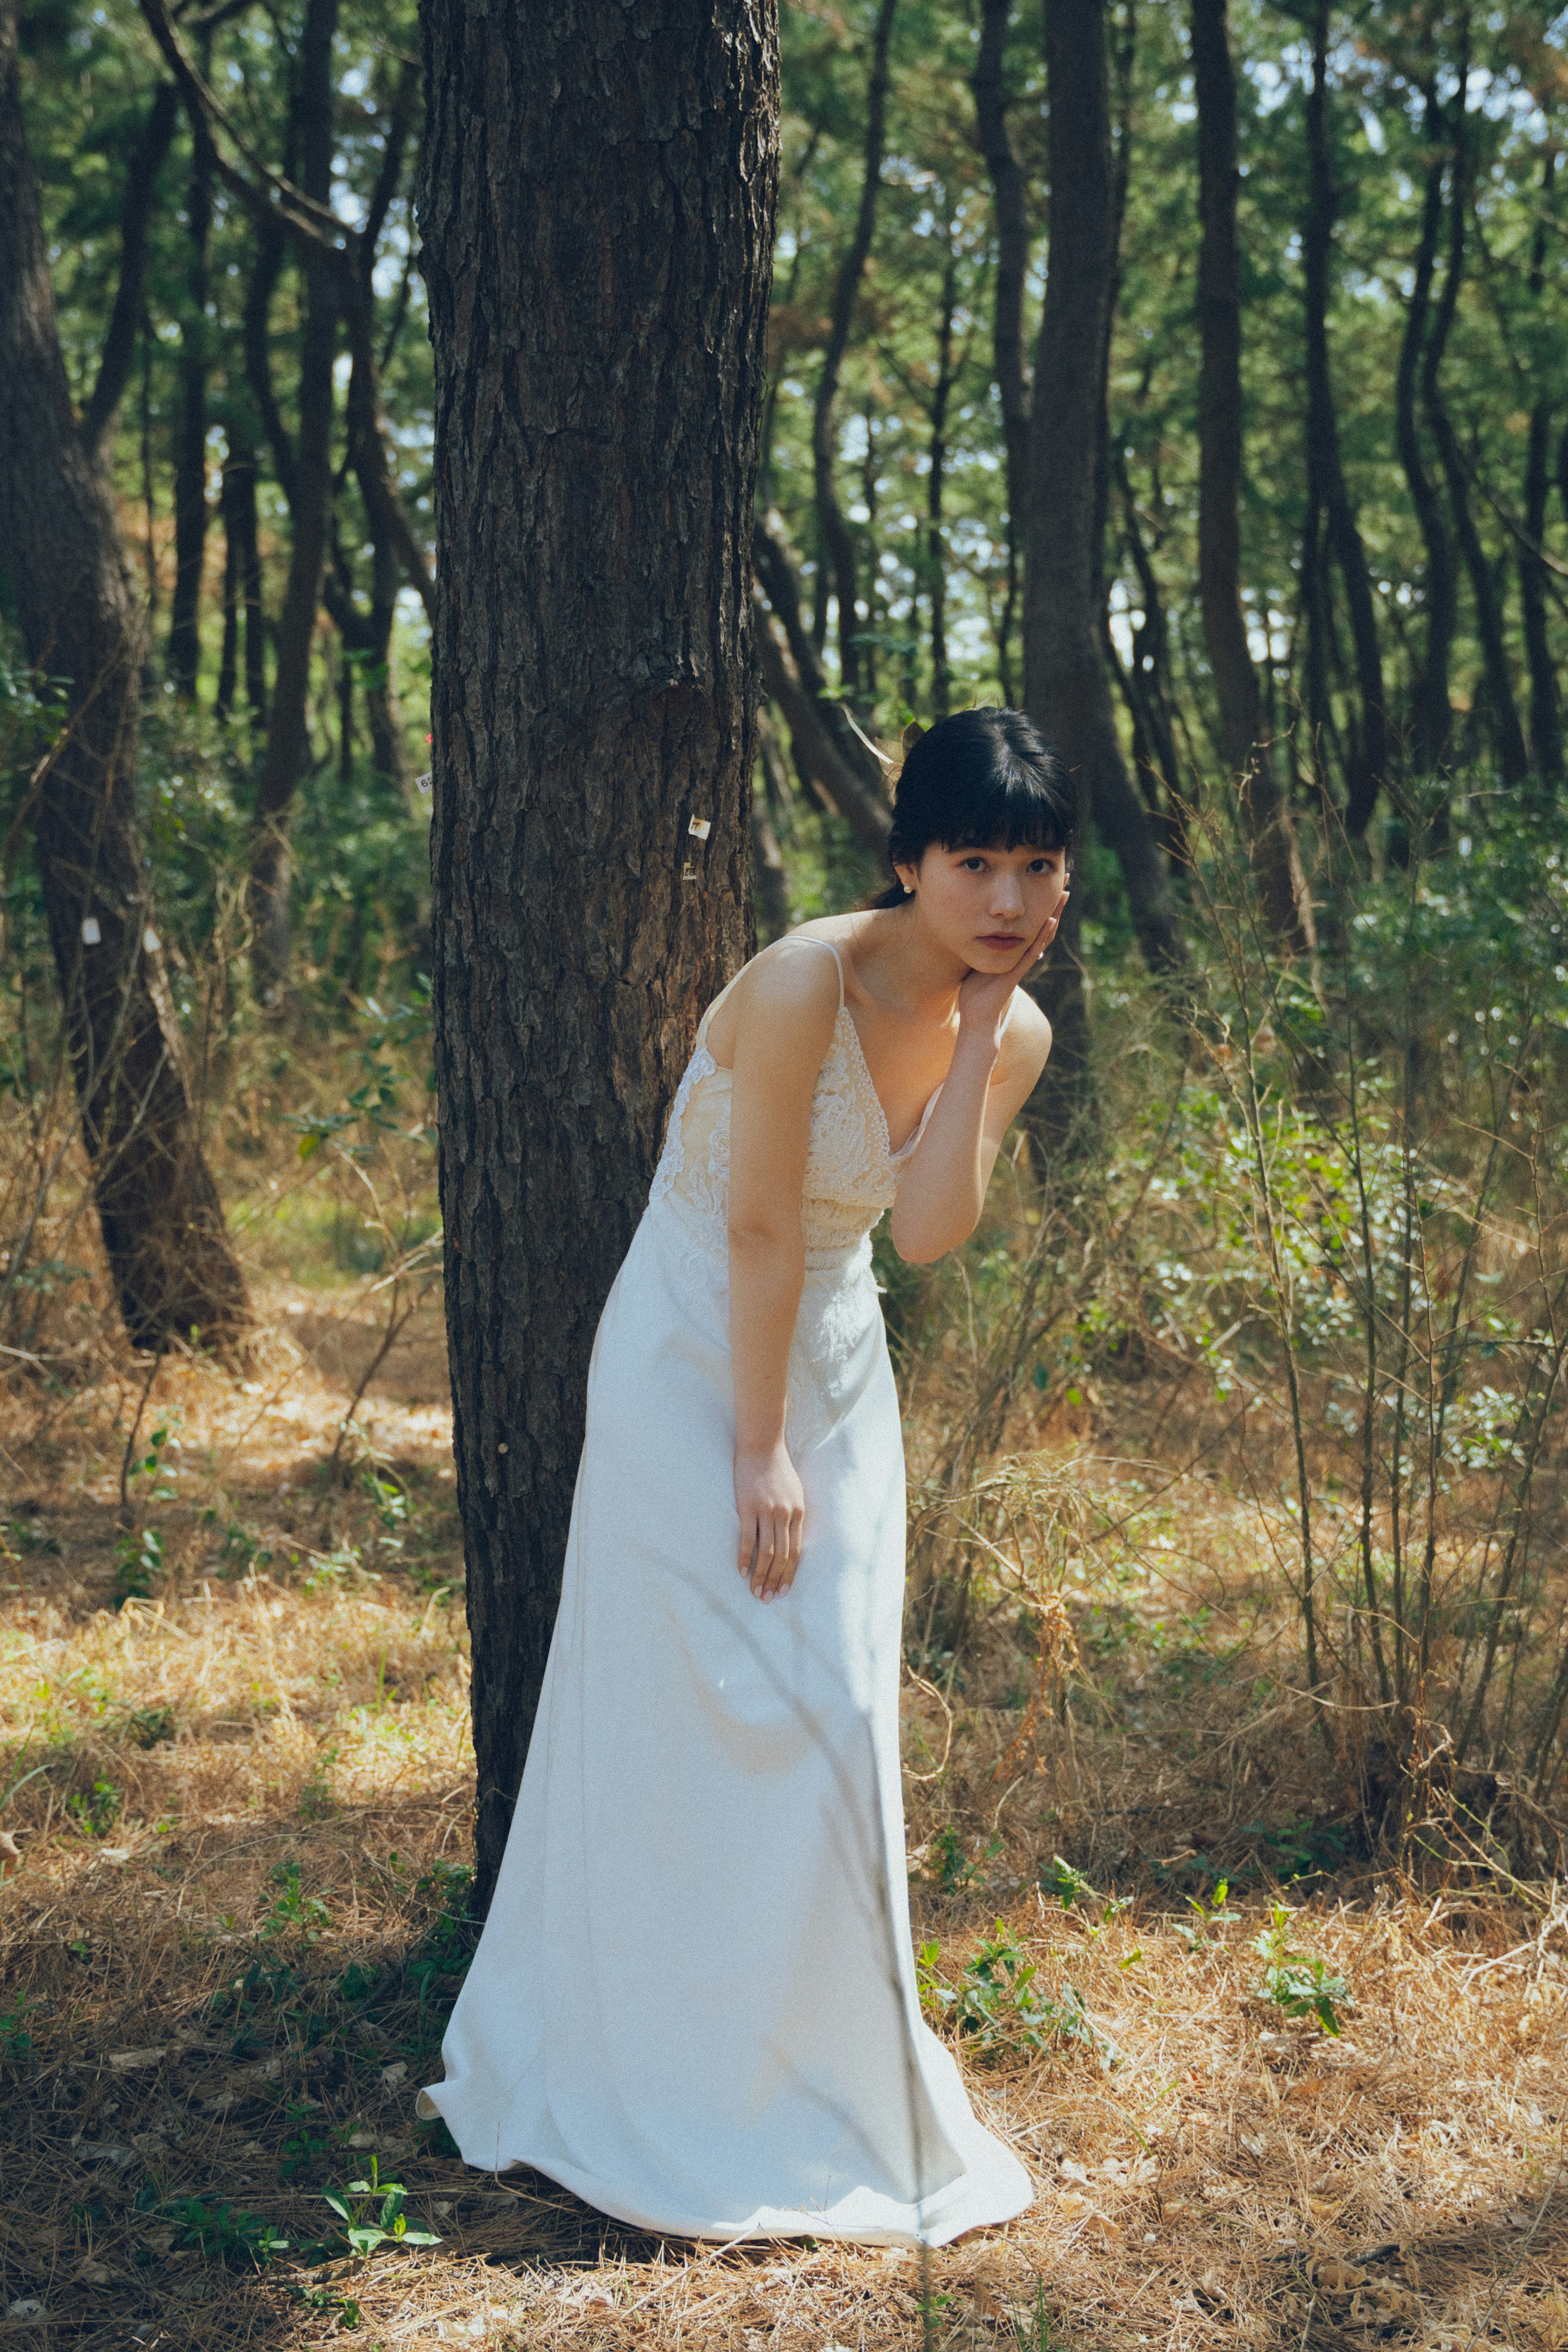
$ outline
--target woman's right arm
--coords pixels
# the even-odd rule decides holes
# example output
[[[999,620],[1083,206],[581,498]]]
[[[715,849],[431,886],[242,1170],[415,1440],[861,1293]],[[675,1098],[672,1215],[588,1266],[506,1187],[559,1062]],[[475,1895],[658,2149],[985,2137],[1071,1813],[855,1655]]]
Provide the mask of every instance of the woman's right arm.
[[[783,943],[756,963],[737,992],[728,1193],[729,1316],[736,1410],[735,1493],[739,1523],[737,1563],[757,1598],[767,1600],[789,1588],[800,1563],[804,1516],[803,1489],[786,1446],[785,1416],[789,1359],[805,1274],[800,1210],[809,1147],[811,1098],[835,1023],[839,999],[837,970],[821,948]]]

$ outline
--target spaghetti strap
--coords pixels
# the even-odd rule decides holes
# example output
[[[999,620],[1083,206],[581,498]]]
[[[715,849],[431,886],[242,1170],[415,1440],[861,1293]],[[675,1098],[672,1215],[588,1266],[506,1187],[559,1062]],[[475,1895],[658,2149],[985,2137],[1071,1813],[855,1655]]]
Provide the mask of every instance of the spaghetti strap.
[[[804,935],[795,934],[772,945],[800,944],[825,948],[833,957],[838,972],[839,985],[839,1011],[843,1013],[846,1003],[844,973],[840,950],[831,940]],[[702,1017],[695,1042],[699,1047],[705,1047],[708,1024],[748,966],[743,966],[709,1005]]]

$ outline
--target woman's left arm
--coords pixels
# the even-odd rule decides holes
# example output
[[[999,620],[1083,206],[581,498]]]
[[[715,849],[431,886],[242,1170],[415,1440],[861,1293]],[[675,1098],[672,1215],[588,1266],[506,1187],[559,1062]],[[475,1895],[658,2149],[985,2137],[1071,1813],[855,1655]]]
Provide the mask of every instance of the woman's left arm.
[[[1037,1083],[1051,1050],[1051,1024],[1033,1000],[1018,991],[1018,982],[1040,958],[1037,942],[1009,972],[996,976],[973,973],[959,991],[959,1034],[952,1063],[929,1123],[900,1183],[891,1220],[892,1238],[902,1258],[915,1264],[932,1263],[969,1238],[979,1221],[993,1168],[1007,1129]]]

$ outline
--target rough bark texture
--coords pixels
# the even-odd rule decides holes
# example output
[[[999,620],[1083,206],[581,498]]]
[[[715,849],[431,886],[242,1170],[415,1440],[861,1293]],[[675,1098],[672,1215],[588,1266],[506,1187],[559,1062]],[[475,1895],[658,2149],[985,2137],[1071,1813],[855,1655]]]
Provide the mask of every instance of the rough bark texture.
[[[288,832],[294,793],[308,756],[308,701],[310,661],[327,547],[332,486],[330,438],[339,300],[335,272],[326,260],[311,257],[305,263],[307,299],[301,348],[298,442],[292,463],[290,562],[277,634],[277,654],[267,749],[254,807],[249,895],[253,970],[257,997],[272,1001],[287,980],[290,946]],[[309,0],[300,55],[300,119],[303,193],[325,205],[330,197],[332,150],[331,51],[339,0]]]
[[[89,455],[96,457],[111,431],[131,374],[144,304],[147,235],[160,172],[169,148],[179,110],[178,94],[172,83],[159,86],[144,129],[128,169],[121,204],[121,255],[120,280],[94,386],[82,419],[82,439]]]
[[[1531,680],[1531,752],[1535,772],[1547,784],[1561,779],[1563,759],[1561,699],[1546,621],[1546,568],[1537,552],[1544,541],[1551,478],[1552,401],[1543,394],[1531,408],[1524,485],[1524,531],[1531,544],[1521,548],[1519,558],[1522,620]],[[1531,297],[1540,305],[1545,289],[1546,214],[1555,180],[1556,150],[1548,144],[1542,163],[1542,209],[1532,236],[1530,282]]]
[[[1354,646],[1360,713],[1349,770],[1345,824],[1353,837],[1364,835],[1385,780],[1387,757],[1386,713],[1374,590],[1361,535],[1344,475],[1333,388],[1328,332],[1333,231],[1337,207],[1328,114],[1327,68],[1330,14],[1327,0],[1319,0],[1313,25],[1313,73],[1307,108],[1310,188],[1303,244],[1308,400],[1308,525],[1303,553],[1303,597],[1314,649],[1309,656],[1310,675],[1322,674],[1322,646],[1329,633],[1327,564],[1319,556],[1319,516],[1326,514],[1328,543],[1343,582]]]
[[[841,679],[846,693],[856,698],[860,688],[860,670],[857,565],[853,538],[837,499],[833,478],[836,454],[835,410],[839,381],[873,232],[883,157],[889,50],[896,0],[881,0],[873,38],[866,99],[862,184],[854,232],[836,278],[829,334],[813,410],[812,444],[820,560],[816,586],[818,645],[822,643],[823,618],[830,592],[837,598]]]
[[[1251,866],[1269,928],[1281,941],[1298,949],[1305,944],[1304,898],[1289,814],[1275,779],[1264,731],[1261,696],[1249,646],[1241,599],[1239,529],[1243,449],[1236,97],[1224,0],[1192,0],[1191,32],[1197,111],[1201,234],[1198,271],[1200,469],[1198,548],[1200,607],[1218,707],[1221,753],[1239,788]]]
[[[73,419],[20,100],[16,0],[0,0],[0,382],[5,386],[6,430],[0,437],[0,562],[31,663],[66,683],[66,732],[40,788],[33,815],[40,875],[103,1235],[127,1329],[135,1345],[158,1348],[198,1327],[207,1345],[232,1346],[249,1320],[245,1289],[202,1150],[152,913],[133,796],[142,644],[108,496]]]
[[[1103,0],[1048,0],[1045,47],[1050,100],[1048,155],[1051,190],[1050,266],[1038,352],[1030,436],[1024,646],[1026,705],[1073,778],[1082,821],[1092,820],[1120,860],[1141,945],[1150,964],[1166,968],[1183,961],[1184,948],[1166,869],[1120,748],[1100,626],[1097,471],[1102,442],[1107,319],[1114,275],[1114,213]],[[1051,1070],[1056,1102],[1071,1106],[1087,1066],[1087,1036],[1077,940],[1083,895],[1078,887],[1040,992],[1057,1031]]]
[[[704,1003],[747,954],[754,699],[749,546],[778,168],[778,34],[771,0],[571,0],[547,11],[507,0],[482,14],[454,0],[424,0],[428,121],[423,225],[435,366],[437,621],[434,639],[433,856],[435,1024],[455,1434],[475,1655],[478,1901],[487,1903],[522,1769],[554,1620],[596,1320],[646,1197],[665,1115]]]

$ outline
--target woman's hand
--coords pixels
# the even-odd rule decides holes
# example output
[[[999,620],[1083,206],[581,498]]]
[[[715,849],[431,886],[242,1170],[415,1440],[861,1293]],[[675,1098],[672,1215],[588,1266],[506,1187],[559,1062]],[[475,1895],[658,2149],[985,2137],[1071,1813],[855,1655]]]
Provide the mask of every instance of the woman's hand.
[[[972,969],[958,989],[959,1032],[967,1030],[998,1038],[1014,990],[1029,974],[1053,941],[1070,895],[1064,887],[1053,909],[1015,964],[998,975]]]
[[[764,1451],[736,1450],[734,1464],[734,1489],[739,1521],[738,1567],[755,1597],[767,1601],[790,1588],[800,1563],[804,1523],[804,1495],[801,1482],[782,1440]]]

